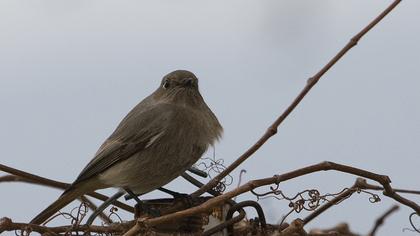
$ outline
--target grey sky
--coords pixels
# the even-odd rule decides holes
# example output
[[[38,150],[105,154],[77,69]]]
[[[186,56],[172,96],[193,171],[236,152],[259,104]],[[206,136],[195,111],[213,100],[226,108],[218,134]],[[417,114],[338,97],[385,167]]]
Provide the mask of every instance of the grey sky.
[[[392,1],[274,0],[194,1],[190,0],[170,1],[79,1],[28,1],[2,0],[0,4],[0,123],[1,163],[61,181],[71,182],[90,159],[103,140],[110,134],[125,114],[139,101],[157,87],[162,76],[175,69],[189,69],[200,78],[201,92],[225,128],[224,138],[216,147],[216,156],[230,163],[261,136],[271,122],[283,111],[304,85],[307,78],[315,73],[356,33]],[[328,73],[280,128],[279,133],[241,167],[247,170],[244,180],[266,177],[326,160],[342,163],[389,175],[395,187],[419,189],[420,90],[420,53],[419,0],[408,0],[403,2]],[[61,194],[56,190],[24,184],[1,184],[0,216],[7,216],[17,221],[27,221]],[[330,227],[342,221],[350,221],[352,229],[360,233],[367,233],[375,219],[394,202],[384,197],[377,205],[369,203],[367,194],[355,196],[321,216],[308,227]],[[291,195],[303,189],[316,188],[323,192],[337,192],[353,183],[354,177],[333,172],[316,174],[282,185],[285,192]],[[409,208],[404,207],[380,229],[380,235],[400,235],[402,228],[408,227]],[[286,201],[264,200],[263,204],[271,222],[277,221],[288,210]],[[182,180],[169,184],[170,188],[188,192],[194,189]],[[419,203],[420,196],[408,196]],[[165,196],[154,193],[148,197]],[[238,199],[253,198],[247,195]],[[304,216],[292,215],[290,219]],[[113,189],[102,192],[112,193]]]

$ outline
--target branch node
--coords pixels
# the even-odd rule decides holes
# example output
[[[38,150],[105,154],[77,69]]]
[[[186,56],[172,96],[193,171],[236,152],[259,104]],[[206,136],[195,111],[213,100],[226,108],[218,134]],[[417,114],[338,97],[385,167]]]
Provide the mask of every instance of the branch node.
[[[309,77],[311,78],[307,79],[307,84],[311,84],[314,83],[315,77]]]
[[[335,164],[336,166],[336,163],[329,161],[325,161],[320,164],[325,167],[322,169],[327,170],[328,170],[332,169]]]
[[[275,135],[276,133],[277,135],[278,130],[276,126],[270,126],[268,130],[267,129],[267,133],[271,136]]]
[[[353,47],[357,45],[359,40],[361,36],[358,34],[357,35],[350,39],[349,46]]]

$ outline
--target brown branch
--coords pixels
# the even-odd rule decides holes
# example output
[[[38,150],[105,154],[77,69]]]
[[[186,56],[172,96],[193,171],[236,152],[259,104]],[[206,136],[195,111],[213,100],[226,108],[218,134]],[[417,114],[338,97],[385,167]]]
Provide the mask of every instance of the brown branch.
[[[278,184],[285,181],[316,172],[333,170],[346,173],[370,179],[380,183],[384,188],[384,195],[389,197],[413,209],[418,213],[420,213],[420,206],[414,202],[404,198],[394,192],[390,184],[391,182],[388,176],[381,175],[364,170],[353,167],[330,162],[324,162],[313,165],[273,177],[255,180],[249,182],[231,191],[215,197],[198,206],[159,217],[150,219],[139,219],[134,227],[124,235],[129,236],[134,235],[142,229],[142,227],[150,227],[194,215],[206,212],[210,209],[222,204],[232,198],[239,195],[259,187],[274,184]]]
[[[11,175],[0,176],[0,183],[5,182],[22,182],[26,183],[44,185],[33,181],[29,180],[19,176]],[[81,200],[79,201],[86,202],[88,207],[93,211],[96,211],[97,207],[95,204],[86,197],[84,196],[83,196],[78,199]],[[112,223],[112,220],[102,212],[101,212],[99,216],[104,222],[109,224]]]
[[[124,223],[113,224],[109,226],[87,226],[83,225],[79,226],[69,226],[49,227],[37,225],[36,224],[18,223],[13,222],[10,218],[0,218],[0,233],[7,231],[12,231],[19,230],[31,232],[36,232],[41,234],[45,234],[58,235],[59,233],[78,232],[108,233],[122,233],[128,230],[134,223],[133,221]]]
[[[252,146],[243,154],[224,170],[205,185],[191,195],[196,198],[209,190],[213,188],[225,177],[235,169],[252,155],[262,146],[266,143],[266,141],[276,134],[277,130],[280,125],[297,106],[303,99],[306,95],[312,88],[329,69],[337,62],[352,48],[357,45],[358,41],[378,23],[402,1],[400,0],[396,0],[387,8],[370,23],[350,40],[345,47],[340,50],[319,72],[312,77],[308,79],[307,84],[294,100],[287,108],[268,129],[264,135]]]
[[[370,236],[374,236],[376,233],[379,227],[382,226],[386,218],[388,217],[399,209],[399,206],[397,205],[395,205],[392,207],[387,211],[380,217],[375,221],[375,224],[373,228],[369,234],[367,235]]]
[[[360,179],[358,184],[360,188],[370,190],[383,190],[385,189],[381,186],[379,186],[367,183],[368,182],[364,179]],[[404,189],[394,188],[394,191],[399,193],[403,193],[412,194],[420,195],[420,191],[416,190],[412,190]]]
[[[53,180],[32,174],[10,167],[0,164],[0,171],[2,171],[19,177],[26,180],[24,182],[37,184],[50,187],[61,189],[67,189],[70,185],[70,184]],[[134,213],[134,208],[128,205],[118,201],[114,201],[113,205],[127,211],[131,213]],[[90,193],[87,194],[87,195],[102,201],[106,201],[109,197],[105,195],[94,192]],[[9,178],[10,180],[10,177],[6,177],[6,179]]]

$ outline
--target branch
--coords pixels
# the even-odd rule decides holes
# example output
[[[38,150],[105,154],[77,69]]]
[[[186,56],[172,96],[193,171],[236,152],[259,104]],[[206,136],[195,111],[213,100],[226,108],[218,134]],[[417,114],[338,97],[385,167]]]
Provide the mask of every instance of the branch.
[[[312,77],[308,79],[307,84],[294,100],[287,108],[268,129],[264,135],[252,146],[243,154],[229,166],[223,171],[215,177],[204,186],[199,189],[192,194],[193,197],[197,197],[208,191],[208,190],[213,188],[225,177],[251,156],[273,136],[277,133],[277,129],[288,116],[297,106],[303,99],[306,95],[312,88],[329,69],[338,61],[352,48],[357,45],[358,41],[378,23],[402,1],[400,0],[396,0],[378,16],[370,23],[349,41],[346,46],[339,51],[319,72]]]
[[[399,206],[395,205],[392,207],[387,211],[380,217],[375,221],[375,224],[373,228],[369,234],[367,235],[370,236],[374,236],[376,233],[379,227],[384,224],[385,219],[391,215],[392,213],[396,212],[399,208]]]
[[[42,185],[45,186],[61,189],[67,189],[70,185],[70,184],[53,180],[32,174],[13,168],[0,164],[0,170],[19,177],[25,180],[21,180],[24,182]],[[114,201],[113,205],[127,211],[131,213],[134,213],[134,208],[128,205],[118,201]],[[87,195],[102,201],[106,201],[109,197],[95,192],[91,192],[93,193],[88,193]],[[10,177],[3,177],[3,181],[4,180],[10,179]]]
[[[374,190],[384,190],[384,188],[380,186],[373,185],[368,183],[367,182],[365,179],[360,179],[358,185],[359,187],[363,189]],[[403,193],[412,194],[420,195],[420,191],[416,190],[400,189],[395,188],[394,191],[399,193]]]
[[[47,234],[58,235],[59,233],[78,232],[108,233],[122,233],[126,231],[135,223],[133,221],[124,223],[113,224],[109,226],[84,226],[86,225],[78,226],[70,226],[50,227],[42,226],[34,224],[18,223],[12,222],[12,220],[8,218],[0,218],[0,233],[7,231],[14,231],[19,230],[32,232],[36,232],[42,234]]]
[[[395,192],[390,185],[391,181],[388,176],[381,175],[364,170],[353,167],[330,162],[323,162],[318,164],[313,165],[273,177],[255,180],[249,182],[233,190],[211,199],[198,206],[159,217],[150,219],[139,219],[136,225],[125,234],[125,236],[129,236],[136,235],[144,227],[150,227],[198,214],[206,212],[210,209],[222,204],[232,198],[239,195],[259,187],[274,184],[279,184],[285,181],[316,172],[333,170],[346,173],[370,179],[380,183],[384,188],[384,195],[389,197],[413,209],[418,213],[420,213],[420,206],[416,204],[416,203],[402,197]]]

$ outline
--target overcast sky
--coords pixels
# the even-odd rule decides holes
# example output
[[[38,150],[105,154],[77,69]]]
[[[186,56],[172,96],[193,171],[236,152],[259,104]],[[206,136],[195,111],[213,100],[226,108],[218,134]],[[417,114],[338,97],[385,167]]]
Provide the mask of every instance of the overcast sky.
[[[266,129],[287,106],[305,84],[307,79],[314,74],[363,27],[392,1],[364,0],[340,1],[328,0],[261,0],[202,1],[184,0],[139,1],[77,0],[70,1],[40,0],[27,1],[1,0],[0,5],[0,125],[1,163],[56,180],[72,182],[103,142],[129,110],[158,86],[162,76],[175,69],[192,70],[200,78],[200,89],[206,101],[218,117],[225,130],[224,138],[215,147],[216,158],[222,158],[228,165],[260,137]],[[394,187],[420,189],[420,105],[420,24],[420,0],[408,0],[403,2],[373,30],[325,76],[284,123],[275,136],[233,174],[235,181],[230,188],[236,186],[240,168],[248,170],[243,181],[270,176],[327,160],[350,165],[390,176]],[[16,221],[27,222],[62,193],[54,189],[18,183],[0,185],[0,217],[7,216]],[[348,221],[357,233],[367,233],[377,217],[394,203],[385,197],[377,204],[369,204],[368,195],[356,195],[315,219],[307,228],[320,227],[327,228]],[[317,188],[323,193],[338,192],[352,184],[356,177],[335,172],[324,172],[281,184],[282,190],[289,195],[308,188]],[[402,228],[409,227],[408,215],[413,211],[403,206],[380,230],[379,235],[401,235]],[[270,222],[275,223],[288,211],[288,202],[270,199],[261,201]],[[190,193],[194,188],[180,179],[166,187]],[[166,197],[158,192],[147,197]],[[249,194],[237,199],[255,199]],[[289,220],[305,216],[291,214]],[[419,203],[420,197],[406,195]],[[110,189],[101,192],[109,194],[116,190]],[[415,235],[406,231],[403,235]]]

